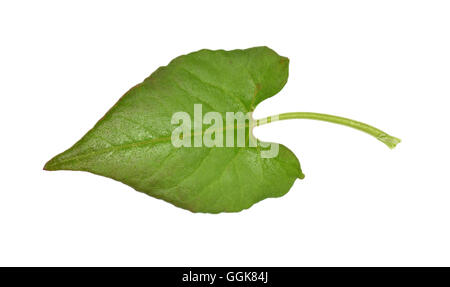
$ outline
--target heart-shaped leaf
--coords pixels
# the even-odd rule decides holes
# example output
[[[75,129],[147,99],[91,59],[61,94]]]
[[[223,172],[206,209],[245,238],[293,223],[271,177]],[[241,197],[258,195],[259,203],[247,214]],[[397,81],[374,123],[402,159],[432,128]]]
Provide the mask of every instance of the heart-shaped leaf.
[[[222,51],[202,50],[175,58],[169,65],[159,68],[149,77],[126,93],[87,134],[68,150],[56,156],[45,165],[45,170],[73,170],[86,171],[111,178],[124,183],[137,190],[191,211],[212,213],[241,211],[266,198],[279,197],[287,193],[297,178],[304,178],[298,160],[289,149],[280,144],[277,156],[269,158],[262,156],[262,146],[266,147],[268,143],[242,147],[175,147],[171,140],[174,127],[171,120],[174,113],[182,111],[194,118],[194,105],[201,104],[203,114],[216,111],[225,119],[227,112],[241,112],[245,114],[254,110],[260,102],[278,93],[287,82],[289,60],[266,47],[257,47],[244,50]]]
[[[203,50],[176,58],[169,65],[160,68],[149,77],[126,93],[88,133],[71,148],[55,157],[44,166],[45,170],[75,170],[86,171],[118,180],[142,192],[191,211],[212,213],[241,211],[266,198],[282,196],[287,193],[296,179],[304,177],[298,159],[289,149],[282,145],[257,141],[251,133],[254,126],[287,119],[315,119],[345,125],[370,134],[391,148],[395,147],[401,140],[364,123],[341,117],[316,113],[304,112],[287,113],[254,121],[250,114],[260,102],[278,93],[287,82],[289,61],[265,46],[244,50],[223,51]],[[181,126],[174,127],[181,120]]]

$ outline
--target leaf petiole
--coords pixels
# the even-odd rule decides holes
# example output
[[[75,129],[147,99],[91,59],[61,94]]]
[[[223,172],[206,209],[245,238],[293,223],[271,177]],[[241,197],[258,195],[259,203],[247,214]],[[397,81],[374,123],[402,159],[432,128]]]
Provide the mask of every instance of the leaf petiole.
[[[262,119],[256,120],[256,126],[264,125],[268,123],[282,120],[295,119],[308,119],[324,121],[338,124],[350,127],[364,132],[374,137],[385,144],[392,149],[398,144],[402,141],[398,138],[394,137],[374,127],[361,122],[346,118],[332,115],[318,113],[306,112],[293,112],[291,113],[284,113],[277,115],[267,117]]]

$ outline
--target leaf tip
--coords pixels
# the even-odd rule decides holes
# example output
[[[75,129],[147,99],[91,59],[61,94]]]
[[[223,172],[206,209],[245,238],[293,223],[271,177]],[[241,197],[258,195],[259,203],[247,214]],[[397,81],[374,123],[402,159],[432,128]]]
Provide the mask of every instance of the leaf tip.
[[[43,170],[50,171],[51,170],[49,166],[48,162],[44,165]]]
[[[56,167],[55,169],[54,161],[53,163],[54,158],[50,160],[44,165],[43,170],[49,171],[53,171],[58,169]]]

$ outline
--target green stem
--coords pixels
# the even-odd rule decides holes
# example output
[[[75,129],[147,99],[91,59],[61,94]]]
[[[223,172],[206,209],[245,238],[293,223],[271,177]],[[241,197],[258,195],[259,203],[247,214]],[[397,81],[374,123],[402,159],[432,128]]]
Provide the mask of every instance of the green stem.
[[[364,132],[368,134],[373,136],[385,144],[390,148],[393,149],[401,140],[395,137],[391,136],[384,132],[376,128],[361,122],[342,117],[335,116],[326,114],[315,113],[309,112],[295,112],[291,113],[285,113],[257,120],[256,121],[256,125],[258,126],[272,122],[281,120],[296,119],[310,119],[324,121],[339,124],[353,128]]]

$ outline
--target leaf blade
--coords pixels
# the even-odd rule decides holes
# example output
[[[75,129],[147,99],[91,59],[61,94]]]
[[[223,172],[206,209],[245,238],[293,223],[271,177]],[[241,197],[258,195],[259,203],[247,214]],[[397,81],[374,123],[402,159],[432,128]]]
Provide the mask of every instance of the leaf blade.
[[[283,196],[288,191],[297,177],[302,176],[299,162],[295,155],[283,145],[279,145],[280,153],[275,159],[263,159],[258,148],[206,148],[174,148],[170,141],[173,127],[170,123],[171,115],[177,111],[185,111],[193,117],[193,104],[203,103],[203,113],[211,111],[219,112],[225,119],[225,112],[251,112],[262,101],[274,95],[284,87],[288,77],[288,59],[280,56],[267,47],[257,47],[245,50],[222,51],[202,50],[176,58],[166,66],[158,69],[141,83],[129,90],[84,137],[69,149],[50,160],[43,168],[49,170],[75,170],[86,171],[120,181],[140,191],[194,212],[235,212],[245,209],[266,198]]]

